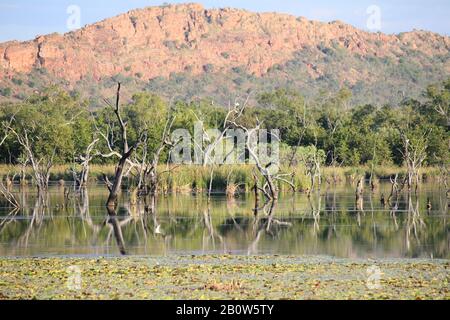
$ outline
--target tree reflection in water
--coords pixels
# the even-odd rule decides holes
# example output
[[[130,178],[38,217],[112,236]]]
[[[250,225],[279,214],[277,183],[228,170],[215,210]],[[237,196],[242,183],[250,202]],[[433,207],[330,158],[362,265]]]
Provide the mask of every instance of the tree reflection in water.
[[[9,206],[6,202],[0,203],[0,255],[13,255],[68,254],[123,254],[218,253],[259,254],[274,253],[301,254],[321,254],[345,257],[423,257],[448,258],[450,241],[448,215],[445,193],[435,191],[433,187],[422,193],[395,192],[383,206],[380,193],[389,194],[390,184],[385,184],[384,189],[371,194],[365,194],[366,207],[363,212],[356,207],[352,188],[342,189],[330,187],[322,193],[313,193],[309,198],[303,194],[281,196],[277,202],[271,201],[255,209],[253,195],[243,195],[237,198],[215,195],[209,203],[203,195],[171,195],[156,197],[147,196],[139,201],[130,201],[127,192],[123,191],[117,209],[107,211],[104,206],[105,192],[103,188],[83,188],[69,191],[53,187],[46,193],[36,194],[23,188],[15,190],[16,196],[22,207],[18,210]],[[425,209],[429,201],[433,204],[431,210]]]

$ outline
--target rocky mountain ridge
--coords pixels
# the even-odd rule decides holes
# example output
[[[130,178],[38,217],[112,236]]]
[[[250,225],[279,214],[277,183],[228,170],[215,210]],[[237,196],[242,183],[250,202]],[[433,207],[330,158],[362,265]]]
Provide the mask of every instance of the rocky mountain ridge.
[[[0,87],[12,88],[11,97],[16,96],[43,83],[59,82],[72,89],[80,89],[88,84],[99,86],[99,92],[114,77],[126,78],[138,88],[151,88],[160,91],[155,81],[162,87],[169,84],[177,75],[187,82],[205,77],[221,79],[212,81],[226,82],[227,91],[266,88],[260,85],[261,79],[276,79],[280,86],[286,85],[306,89],[318,81],[317,87],[328,89],[346,86],[353,90],[359,86],[367,87],[380,82],[396,80],[395,67],[406,62],[410,68],[426,81],[437,81],[450,75],[450,37],[424,31],[416,31],[394,35],[366,32],[339,21],[328,23],[316,22],[286,14],[270,13],[255,13],[238,9],[206,9],[200,4],[184,4],[145,8],[136,10],[86,26],[82,29],[64,34],[55,34],[40,36],[33,40],[24,42],[13,41],[0,44]],[[393,74],[381,74],[377,67],[370,68],[370,63],[385,63],[392,66]],[[208,96],[225,95],[210,90],[203,93],[201,89],[186,96]],[[303,80],[293,80],[290,73],[302,74]],[[295,62],[294,70],[284,70],[286,65]],[[403,82],[399,87],[399,91],[409,86]],[[408,80],[414,86],[414,74]],[[177,88],[178,94],[185,95],[182,89]],[[434,78],[426,74],[434,72]]]

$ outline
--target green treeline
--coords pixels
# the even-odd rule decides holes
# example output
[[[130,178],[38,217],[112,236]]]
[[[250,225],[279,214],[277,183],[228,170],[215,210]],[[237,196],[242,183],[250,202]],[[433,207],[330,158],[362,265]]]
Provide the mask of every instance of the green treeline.
[[[256,125],[257,118],[268,129],[280,128],[283,154],[291,154],[294,147],[299,152],[313,146],[320,150],[326,164],[347,166],[370,165],[402,165],[404,160],[402,154],[404,143],[401,136],[407,136],[412,145],[423,145],[426,155],[423,165],[448,165],[449,152],[450,80],[428,87],[424,93],[421,101],[405,98],[399,106],[384,106],[364,105],[356,107],[349,107],[350,91],[343,89],[336,93],[324,93],[313,101],[308,101],[297,93],[282,89],[255,96],[239,121],[250,127]],[[42,161],[51,158],[54,164],[74,164],[94,139],[98,138],[96,152],[106,154],[110,151],[106,141],[114,148],[120,148],[120,129],[116,122],[113,110],[106,102],[104,108],[90,110],[88,101],[57,87],[49,87],[42,93],[33,95],[18,103],[2,103],[0,111],[4,142],[0,148],[0,162],[8,164],[25,164],[28,160],[23,145],[17,141],[18,137],[25,137],[29,139],[33,154]],[[128,132],[130,143],[137,140],[144,129],[148,137],[147,153],[151,154],[158,148],[165,124],[170,113],[177,115],[172,130],[182,127],[192,131],[194,122],[200,119],[207,128],[222,128],[228,109],[223,106],[217,106],[205,99],[197,102],[173,101],[169,102],[148,92],[135,93],[130,101],[123,103],[123,115],[128,124]],[[95,157],[92,162],[96,164],[113,164],[117,159],[103,157]],[[167,152],[160,160],[168,159]],[[105,136],[99,138],[99,131]]]

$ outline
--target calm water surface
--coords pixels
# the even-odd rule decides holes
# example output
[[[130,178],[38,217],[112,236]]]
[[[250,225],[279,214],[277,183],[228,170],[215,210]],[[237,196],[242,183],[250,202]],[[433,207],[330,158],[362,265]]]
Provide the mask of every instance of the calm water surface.
[[[390,185],[384,182],[374,194],[366,190],[362,209],[355,205],[354,186],[326,187],[309,199],[304,195],[283,195],[274,207],[266,206],[255,215],[253,197],[243,195],[231,200],[220,194],[215,194],[209,207],[204,195],[174,195],[158,197],[154,212],[146,210],[144,203],[131,205],[126,191],[122,193],[116,218],[109,217],[104,206],[107,196],[106,188],[102,186],[93,186],[83,195],[71,192],[68,196],[61,187],[51,187],[48,196],[40,200],[33,189],[21,190],[17,187],[15,191],[24,208],[17,211],[11,210],[5,202],[0,202],[0,256],[97,255],[101,256],[126,254],[131,255],[207,254],[211,253],[262,254],[322,255],[348,258],[450,258],[450,228],[447,199],[444,191],[435,185],[423,185],[418,197],[404,193],[390,206],[383,206],[380,201],[382,194],[389,195]],[[427,209],[427,202],[431,203],[431,210]]]

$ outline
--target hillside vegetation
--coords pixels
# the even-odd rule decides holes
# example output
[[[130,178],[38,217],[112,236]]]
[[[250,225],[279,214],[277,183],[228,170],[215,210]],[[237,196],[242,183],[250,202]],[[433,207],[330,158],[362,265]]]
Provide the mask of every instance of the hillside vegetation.
[[[450,79],[442,83],[430,86],[424,93],[424,103],[407,97],[396,107],[368,105],[349,107],[350,91],[342,90],[309,104],[298,93],[282,89],[261,94],[256,97],[256,102],[245,108],[239,122],[253,128],[259,120],[264,128],[281,130],[281,164],[285,166],[308,162],[309,157],[314,157],[323,164],[334,166],[403,166],[406,142],[410,152],[416,152],[415,156],[422,158],[421,165],[448,166],[449,157]],[[0,104],[0,119],[3,131],[7,132],[0,148],[0,162],[7,164],[27,164],[27,151],[16,137],[27,136],[33,156],[45,163],[48,158],[55,164],[71,164],[76,162],[95,138],[100,138],[95,147],[96,154],[107,154],[110,150],[108,145],[120,147],[120,127],[114,124],[115,119],[114,110],[107,105],[94,111],[90,110],[88,101],[57,87],[49,87],[42,94],[30,96],[22,102]],[[168,116],[174,117],[172,131],[181,128],[193,132],[195,122],[201,120],[206,128],[222,129],[227,112],[225,107],[211,104],[209,100],[202,100],[197,103],[180,100],[168,101],[154,94],[140,92],[132,95],[132,99],[123,106],[124,121],[128,123],[128,137],[130,145],[136,144],[143,129],[148,138],[145,146],[141,144],[137,151],[140,155],[145,150],[149,154],[154,154],[159,146]],[[92,164],[113,164],[115,159],[93,155]],[[168,149],[161,154],[161,164],[166,162]],[[100,132],[106,132],[108,140],[101,138]]]

